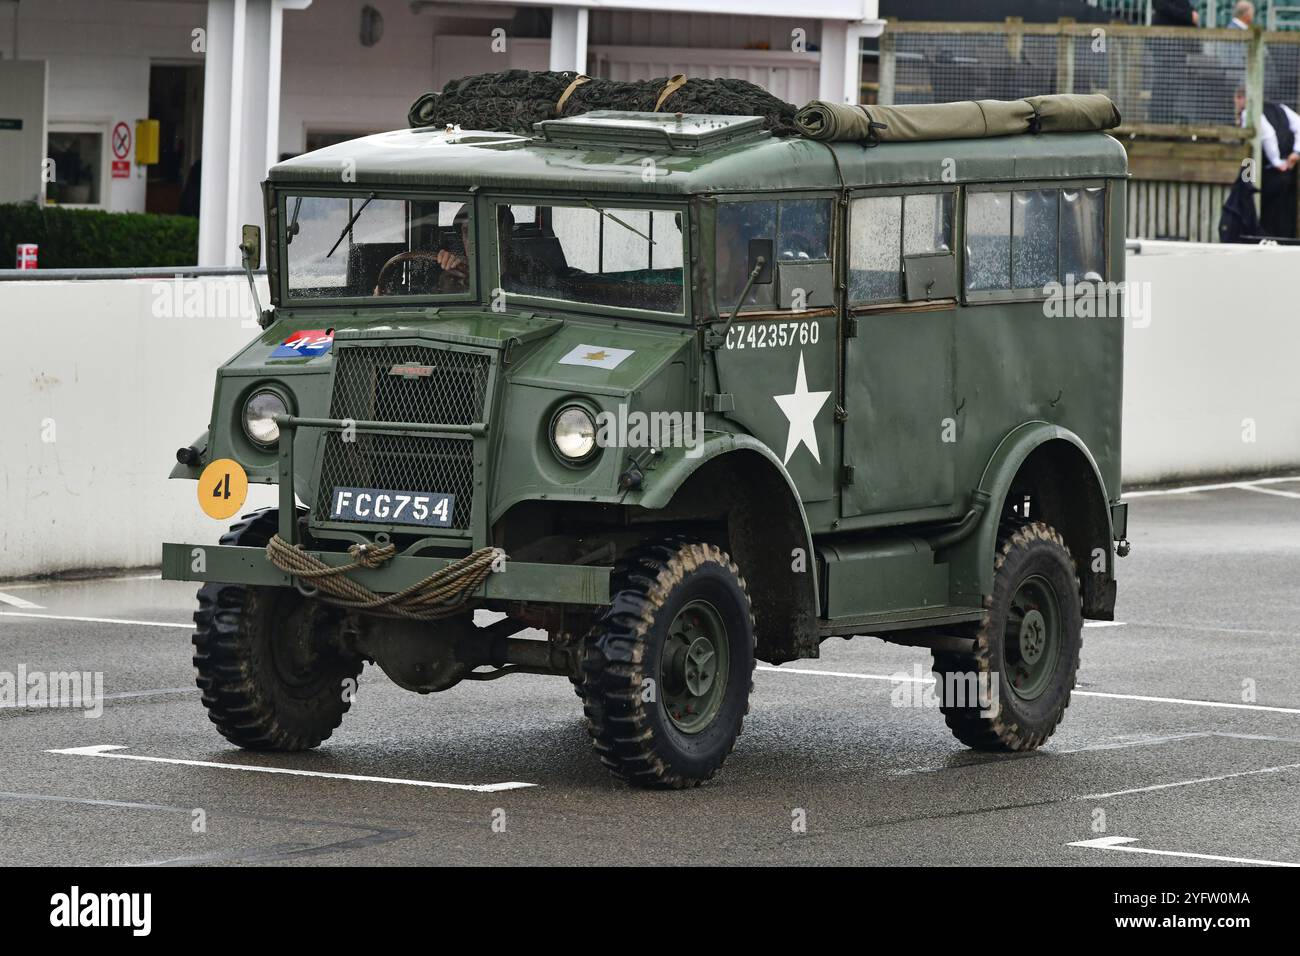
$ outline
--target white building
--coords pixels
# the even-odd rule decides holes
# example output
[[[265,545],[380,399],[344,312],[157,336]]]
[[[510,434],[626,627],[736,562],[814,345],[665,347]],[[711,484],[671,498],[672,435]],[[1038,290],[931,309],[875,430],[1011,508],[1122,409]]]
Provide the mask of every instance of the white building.
[[[417,95],[466,74],[514,68],[571,70],[623,80],[672,75],[745,78],[794,103],[820,97],[857,102],[860,37],[880,32],[876,0],[553,0],[546,4],[507,0],[0,0],[0,203],[34,199],[120,211],[178,212],[195,163],[201,159],[200,265],[234,264],[240,223],[262,221],[259,182],[276,159],[357,135],[405,126],[407,110]],[[156,166],[136,163],[137,121],[159,120],[161,153]]]

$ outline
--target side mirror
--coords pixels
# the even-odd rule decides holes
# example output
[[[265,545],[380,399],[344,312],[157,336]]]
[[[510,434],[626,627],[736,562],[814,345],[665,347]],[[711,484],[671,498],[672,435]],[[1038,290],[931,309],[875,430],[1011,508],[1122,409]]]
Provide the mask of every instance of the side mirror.
[[[239,248],[242,255],[243,267],[248,270],[255,270],[259,268],[261,263],[261,228],[257,225],[243,225],[242,230],[242,240]]]
[[[754,238],[749,240],[747,273],[752,273],[758,263],[759,258],[763,258],[763,266],[753,284],[770,284],[773,280],[773,240],[769,238]]]

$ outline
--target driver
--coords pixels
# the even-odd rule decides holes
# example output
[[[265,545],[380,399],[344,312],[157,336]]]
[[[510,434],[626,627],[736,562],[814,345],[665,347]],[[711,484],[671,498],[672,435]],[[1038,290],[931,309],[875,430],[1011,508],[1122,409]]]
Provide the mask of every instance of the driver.
[[[463,204],[453,218],[453,227],[458,231],[461,241],[459,253],[444,247],[437,252],[436,260],[441,269],[439,280],[439,291],[450,293],[467,291],[472,260],[471,245],[469,240],[470,204]],[[511,236],[514,226],[514,218],[509,206],[499,205],[498,210],[498,236]]]

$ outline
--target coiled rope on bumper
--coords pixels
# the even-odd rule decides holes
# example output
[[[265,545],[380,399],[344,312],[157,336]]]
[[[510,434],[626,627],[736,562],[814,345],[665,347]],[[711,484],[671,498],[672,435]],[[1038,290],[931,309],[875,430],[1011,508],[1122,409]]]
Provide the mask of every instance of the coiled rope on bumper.
[[[444,618],[460,613],[469,599],[507,556],[502,549],[494,547],[481,548],[395,593],[383,595],[374,592],[347,576],[349,572],[363,568],[376,569],[396,555],[396,546],[391,543],[380,545],[354,544],[348,548],[353,563],[337,566],[328,565],[299,546],[291,545],[276,533],[267,544],[267,557],[277,568],[301,581],[315,586],[321,599],[331,604],[381,616],[428,620]]]

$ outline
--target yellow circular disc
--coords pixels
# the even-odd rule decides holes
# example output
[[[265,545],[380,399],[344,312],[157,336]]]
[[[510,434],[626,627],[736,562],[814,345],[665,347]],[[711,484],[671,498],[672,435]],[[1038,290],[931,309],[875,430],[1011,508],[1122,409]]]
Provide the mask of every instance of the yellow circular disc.
[[[212,462],[204,469],[198,482],[197,494],[200,505],[205,514],[214,519],[228,519],[242,508],[247,497],[248,481],[246,472],[238,462],[230,459],[221,459]]]

